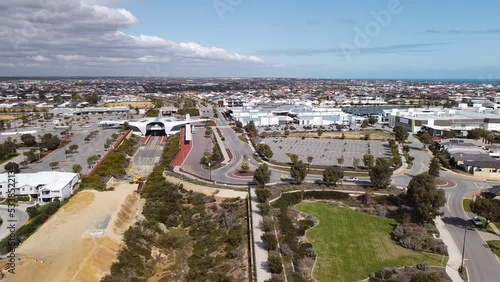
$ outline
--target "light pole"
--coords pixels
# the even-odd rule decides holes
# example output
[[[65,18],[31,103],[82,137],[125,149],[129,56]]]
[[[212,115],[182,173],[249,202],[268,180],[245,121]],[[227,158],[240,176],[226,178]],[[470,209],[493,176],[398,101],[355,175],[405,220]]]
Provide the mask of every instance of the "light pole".
[[[459,271],[461,274],[464,270],[464,256],[465,252],[466,240],[467,226],[465,226],[464,231],[465,229],[464,234],[463,246],[462,255],[462,260],[461,265]]]
[[[209,164],[209,173],[210,183],[212,181],[211,174],[211,162],[209,162],[208,166]]]

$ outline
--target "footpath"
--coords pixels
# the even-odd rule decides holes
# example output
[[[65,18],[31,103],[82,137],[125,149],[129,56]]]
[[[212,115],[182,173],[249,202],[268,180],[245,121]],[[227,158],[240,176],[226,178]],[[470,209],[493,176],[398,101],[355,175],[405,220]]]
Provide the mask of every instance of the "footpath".
[[[452,237],[450,232],[446,227],[444,222],[442,220],[440,216],[435,219],[435,223],[440,235],[440,239],[442,239],[448,250],[449,258],[448,262],[446,266],[446,272],[453,282],[461,282],[465,281],[460,277],[458,270],[461,264],[461,253],[458,247]]]

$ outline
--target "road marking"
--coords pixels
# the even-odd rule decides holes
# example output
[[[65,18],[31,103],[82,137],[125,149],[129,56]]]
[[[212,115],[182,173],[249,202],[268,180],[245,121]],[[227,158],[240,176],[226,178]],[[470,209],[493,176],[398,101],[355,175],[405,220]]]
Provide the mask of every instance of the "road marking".
[[[447,198],[446,204],[446,208],[448,209],[448,211],[452,212],[451,211],[448,204],[449,203],[450,195],[451,197],[450,193]]]

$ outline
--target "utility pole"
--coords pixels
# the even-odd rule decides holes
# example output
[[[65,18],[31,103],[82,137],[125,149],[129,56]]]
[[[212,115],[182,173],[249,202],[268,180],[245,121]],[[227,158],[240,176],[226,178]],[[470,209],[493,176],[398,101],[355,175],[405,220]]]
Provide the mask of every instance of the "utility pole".
[[[462,255],[462,260],[460,268],[460,271],[458,272],[462,273],[464,270],[464,256],[465,252],[466,240],[467,226],[465,226],[464,231],[465,229],[464,234],[463,246]]]

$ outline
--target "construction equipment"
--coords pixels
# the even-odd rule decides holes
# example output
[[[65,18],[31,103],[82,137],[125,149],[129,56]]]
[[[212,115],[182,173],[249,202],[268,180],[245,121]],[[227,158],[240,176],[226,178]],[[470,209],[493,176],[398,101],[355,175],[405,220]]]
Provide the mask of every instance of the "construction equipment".
[[[141,175],[139,174],[136,175],[131,179],[129,183],[132,184],[137,184],[141,181],[143,180]]]

